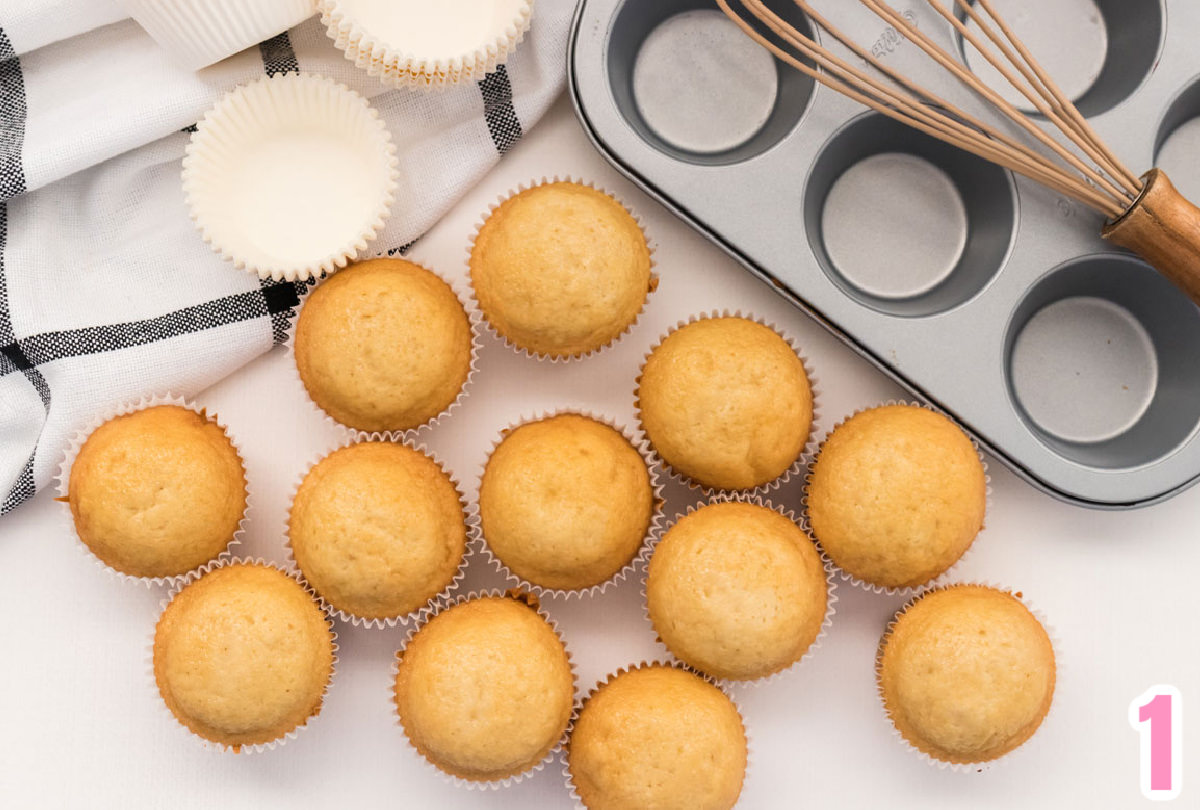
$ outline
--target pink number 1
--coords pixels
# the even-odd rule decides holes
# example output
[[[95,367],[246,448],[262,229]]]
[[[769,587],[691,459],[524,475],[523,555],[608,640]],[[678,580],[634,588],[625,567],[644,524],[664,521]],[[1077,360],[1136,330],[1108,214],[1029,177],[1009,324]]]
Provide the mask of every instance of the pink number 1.
[[[1134,699],[1129,708],[1129,721],[1141,736],[1141,768],[1140,779],[1142,795],[1153,800],[1172,800],[1180,794],[1182,775],[1181,771],[1182,701],[1180,692],[1173,686],[1159,685],[1151,688]]]

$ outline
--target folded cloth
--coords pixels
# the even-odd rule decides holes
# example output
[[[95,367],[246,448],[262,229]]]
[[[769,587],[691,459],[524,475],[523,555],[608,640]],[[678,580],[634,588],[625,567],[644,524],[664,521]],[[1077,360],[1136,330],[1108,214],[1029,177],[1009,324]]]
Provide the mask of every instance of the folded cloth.
[[[393,210],[383,234],[368,248],[371,254],[399,254],[444,214],[548,108],[565,84],[565,48],[573,0],[538,0],[531,31],[508,63],[476,83],[433,92],[387,88],[345,59],[315,19],[197,73],[183,71],[111,0],[4,0],[0,7],[0,516],[27,500],[51,481],[70,437],[95,411],[151,393],[195,394],[283,340],[307,284],[262,281],[225,263],[202,242],[188,216],[180,185],[181,160],[193,125],[225,91],[262,75],[301,70],[330,76],[368,97],[386,122],[398,147],[400,178]]]

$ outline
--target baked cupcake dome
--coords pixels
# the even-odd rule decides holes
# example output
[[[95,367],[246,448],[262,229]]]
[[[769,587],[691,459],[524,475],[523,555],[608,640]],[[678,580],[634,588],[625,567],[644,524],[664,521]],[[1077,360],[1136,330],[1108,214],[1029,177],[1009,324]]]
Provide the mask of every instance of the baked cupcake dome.
[[[702,318],[672,331],[647,357],[637,386],[637,406],[643,429],[658,455],[677,472],[711,489],[739,490],[755,488],[779,478],[797,461],[809,437],[813,416],[813,396],[804,365],[788,343],[771,328],[740,316]]]
[[[800,659],[820,634],[828,604],[828,583],[822,559],[810,539],[792,520],[766,506],[732,501],[704,506],[680,519],[665,534],[650,559],[646,582],[647,610],[655,630],[670,652],[683,662],[714,677],[741,680],[762,678],[786,668]]]
[[[568,725],[574,699],[574,677],[566,650],[552,627],[528,603],[512,597],[495,595],[470,598],[442,610],[419,629],[399,654],[393,695],[399,719],[410,742],[428,761],[446,773],[469,781],[494,781],[517,775],[536,767],[562,739]]]
[[[748,754],[744,727],[736,706],[724,693],[692,672],[655,663],[619,673],[602,685],[585,701],[574,724],[568,744],[567,766],[571,781],[582,803],[591,810],[635,810],[674,807],[696,810],[727,810],[735,805],[742,791]]]
[[[383,258],[356,263],[322,282],[309,296],[297,320],[294,349],[298,372],[312,400],[338,422],[363,432],[404,431],[420,427],[453,405],[470,375],[473,348],[471,326],[466,311],[448,284],[426,269],[402,259]]]
[[[577,356],[600,349],[618,338],[635,321],[655,283],[651,273],[651,253],[639,224],[619,202],[599,190],[573,182],[558,181],[541,184],[510,197],[489,215],[476,236],[469,260],[471,282],[482,312],[493,328],[518,348],[555,358]]]
[[[509,432],[490,455],[481,479],[479,493],[480,530],[492,553],[517,576],[542,588],[570,590],[588,588],[609,580],[634,559],[650,529],[656,508],[654,487],[645,460],[628,439],[615,429],[583,414],[564,413],[524,424]]]
[[[364,441],[339,449],[318,462],[305,476],[296,493],[289,516],[288,537],[293,556],[304,577],[328,605],[351,616],[372,620],[400,618],[422,607],[453,583],[466,551],[466,523],[460,495],[450,477],[431,457],[415,449],[394,442]]]
[[[154,675],[162,698],[179,722],[201,737],[234,749],[276,741],[318,714],[334,669],[335,639],[325,613],[299,583],[280,570],[261,563],[237,562],[212,570],[182,589],[165,608],[156,627],[153,650]]]
[[[1007,592],[979,585],[957,585],[928,592],[899,614],[881,642],[877,665],[878,684],[885,710],[904,740],[936,760],[961,764],[991,761],[1015,749],[1035,733],[1049,710],[1055,686],[1056,668],[1053,646],[1043,626],[1021,601]]]
[[[868,584],[891,588],[915,587],[945,573],[965,552],[984,525],[987,484],[983,463],[970,439],[945,416],[921,407],[901,404],[882,406],[858,413],[837,427],[823,442],[812,471],[806,497],[810,526],[821,547],[837,566]]]
[[[242,460],[223,428],[207,415],[178,405],[158,405],[112,418],[94,430],[81,447],[70,467],[67,498],[79,538],[101,561],[117,571],[133,577],[173,577],[187,573],[221,554],[235,537],[246,508],[247,488]]]

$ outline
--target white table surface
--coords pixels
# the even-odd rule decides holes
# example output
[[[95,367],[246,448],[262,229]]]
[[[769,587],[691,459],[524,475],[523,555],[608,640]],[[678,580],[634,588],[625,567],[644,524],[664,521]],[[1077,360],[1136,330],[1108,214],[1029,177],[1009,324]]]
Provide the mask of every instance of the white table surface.
[[[1149,804],[1138,790],[1138,737],[1125,718],[1130,700],[1154,683],[1174,683],[1192,701],[1200,669],[1195,618],[1200,612],[1199,488],[1148,510],[1120,513],[1090,512],[1053,501],[992,462],[993,494],[987,527],[956,575],[1019,588],[1049,619],[1057,636],[1060,673],[1052,714],[1027,749],[987,772],[961,774],[932,768],[896,742],[876,697],[872,662],[883,625],[902,601],[841,586],[832,630],[815,656],[774,683],[735,691],[752,739],[752,762],[741,807],[884,808],[1130,808]],[[209,751],[166,714],[149,673],[148,646],[164,590],[120,582],[80,552],[61,507],[45,492],[0,523],[0,640],[0,806],[7,808],[277,807],[550,808],[570,806],[557,763],[507,791],[470,793],[441,782],[412,756],[390,708],[388,667],[405,631],[339,627],[340,664],[324,711],[298,739],[263,755],[236,756]],[[613,349],[583,362],[556,365],[531,361],[486,337],[479,374],[465,405],[428,439],[474,497],[479,467],[496,431],[523,414],[558,406],[590,407],[628,423],[633,419],[633,383],[642,354],[665,329],[693,313],[728,307],[762,316],[794,335],[819,379],[821,432],[852,411],[898,395],[898,387],[610,169],[588,144],[565,99],[413,250],[412,257],[448,277],[464,279],[467,238],[490,202],[519,183],[556,174],[596,181],[638,210],[653,240],[661,283],[635,329]],[[297,474],[341,437],[309,405],[282,349],[278,348],[196,398],[221,416],[243,445],[254,499],[244,552],[282,562],[282,523]],[[564,631],[585,689],[616,667],[663,655],[643,617],[638,582],[626,582],[598,598],[544,603]],[[1200,748],[1184,751],[1185,787],[1177,806],[1198,806]],[[469,568],[469,588],[499,585],[499,577],[477,560]],[[685,488],[667,490],[670,516],[692,501]],[[777,500],[797,507],[800,482],[792,481]]]

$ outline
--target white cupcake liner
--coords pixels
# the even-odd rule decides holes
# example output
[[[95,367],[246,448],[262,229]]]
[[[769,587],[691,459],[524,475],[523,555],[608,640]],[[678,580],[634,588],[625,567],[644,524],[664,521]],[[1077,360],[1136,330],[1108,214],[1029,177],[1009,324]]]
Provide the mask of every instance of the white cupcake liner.
[[[876,688],[881,716],[895,738],[905,748],[933,767],[958,773],[979,773],[1010,765],[1015,759],[1036,758],[1043,762],[1047,755],[1044,749],[1045,730],[1055,712],[1054,696],[1057,692],[1063,671],[1060,655],[1061,644],[1058,635],[1043,613],[1031,604],[1022,592],[988,581],[967,581],[936,584],[925,588],[909,599],[888,622],[880,640],[874,661]],[[965,586],[977,586],[1002,591],[1014,597],[1026,607],[1046,632],[1054,655],[1055,679],[1050,706],[1032,735],[1016,748],[992,760],[970,763],[954,763],[938,759],[922,751],[905,738],[887,713],[880,678],[883,651],[897,621],[922,598],[931,593]]]
[[[472,506],[469,525],[475,549],[506,579],[506,584],[534,594],[539,598],[570,599],[597,596],[626,580],[637,568],[646,551],[648,545],[662,524],[665,501],[662,482],[644,436],[619,424],[609,416],[587,409],[562,408],[536,411],[511,422],[494,437],[486,458],[481,466],[477,481],[477,493],[493,453],[511,432],[522,426],[562,415],[575,415],[590,419],[613,429],[623,436],[637,452],[647,467],[653,499],[650,523],[639,547],[631,559],[609,579],[590,587],[577,589],[554,589],[535,584],[517,575],[493,552],[484,535],[478,500]]]
[[[295,572],[261,558],[235,558],[217,559],[191,573],[183,580],[175,584],[161,602],[159,616],[150,635],[147,660],[149,681],[162,712],[179,728],[201,743],[203,747],[209,750],[246,755],[274,750],[296,738],[300,732],[310,727],[312,723],[322,712],[337,671],[339,661],[338,652],[337,633],[329,614],[320,604],[314,591]],[[324,616],[331,635],[332,659],[330,675],[325,685],[317,710],[302,723],[274,740],[268,742],[236,746],[209,740],[195,733],[181,722],[171,711],[162,697],[154,668],[154,646],[158,623],[169,604],[188,586],[214,570],[227,566],[244,564],[257,565],[278,570],[301,585],[321,610]]]
[[[358,627],[380,629],[406,625],[415,620],[423,611],[450,597],[460,589],[473,551],[468,505],[457,477],[447,468],[444,462],[423,443],[416,443],[414,436],[389,433],[376,433],[368,435],[348,437],[332,448],[314,457],[297,477],[290,493],[283,531],[286,563],[288,568],[297,572],[325,610],[342,621]],[[466,536],[462,558],[450,583],[418,608],[405,614],[381,618],[365,618],[334,606],[312,585],[295,559],[290,533],[291,512],[300,487],[311,471],[318,463],[339,450],[365,442],[386,442],[400,444],[424,455],[434,462],[450,481],[457,493],[462,510]]]
[[[834,564],[842,580],[854,586],[878,595],[908,597],[936,585],[949,581],[964,561],[969,558],[986,528],[987,516],[992,513],[992,487],[986,459],[979,445],[970,435],[963,431],[975,450],[983,469],[985,480],[985,507],[984,524],[968,546],[956,561],[944,571],[927,581],[914,586],[892,587],[873,584],[853,575]],[[898,405],[921,408],[945,416],[957,427],[962,430],[957,421],[932,405],[906,400],[889,399],[877,405],[858,409],[839,421],[825,433],[814,450],[805,456],[804,490],[801,499],[801,526],[816,544],[824,556],[828,556],[812,528],[809,514],[808,495],[815,463],[826,440],[840,427],[855,416],[874,408]]]
[[[838,600],[834,565],[820,548],[813,542],[825,572],[826,592],[826,610],[818,634],[799,659],[770,674],[751,679],[720,678],[709,674],[679,659],[658,634],[649,613],[647,590],[649,564],[657,547],[667,532],[682,519],[708,506],[723,503],[733,502],[749,504],[769,509],[785,517],[794,523],[800,531],[804,531],[800,521],[792,510],[776,505],[760,496],[741,493],[726,493],[705,501],[690,504],[684,513],[677,513],[673,521],[654,535],[646,545],[638,560],[641,576],[641,593],[644,619],[655,635],[655,640],[663,649],[670,660],[702,674],[724,688],[733,689],[756,687],[775,682],[781,678],[798,670],[821,646],[832,626]],[[811,536],[805,533],[805,537],[811,541]]]
[[[498,197],[476,224],[466,249],[467,275],[471,299],[476,310],[480,312],[487,331],[507,347],[527,357],[541,362],[566,363],[595,356],[610,348],[627,336],[639,322],[651,295],[656,292],[660,279],[654,271],[657,265],[655,243],[651,241],[642,219],[635,210],[605,188],[590,181],[585,181],[570,175],[563,176],[555,175],[521,184]],[[470,261],[481,230],[494,213],[506,202],[522,193],[538,187],[554,183],[572,183],[600,192],[619,204],[633,218],[641,232],[649,253],[650,267],[650,286],[641,306],[631,322],[620,332],[604,344],[592,350],[566,355],[553,355],[522,347],[498,331],[484,315],[476,294],[470,271]]]
[[[409,626],[402,645],[393,657],[388,688],[389,702],[392,707],[396,725],[400,727],[406,750],[430,772],[440,778],[443,782],[465,790],[488,791],[511,787],[537,774],[558,757],[568,738],[571,726],[570,720],[559,740],[539,762],[522,772],[502,779],[488,780],[470,780],[444,771],[420,753],[412,743],[400,719],[395,702],[395,686],[402,654],[413,638],[433,617],[450,608],[479,598],[502,597],[517,599],[530,606],[550,627],[563,646],[571,673],[574,689],[578,691],[578,675],[570,649],[562,635],[555,620],[539,604],[536,597],[527,598],[516,590],[493,589],[479,590],[439,600],[436,604],[421,610],[415,623]]]
[[[282,32],[315,14],[314,0],[157,0],[120,0],[122,6],[162,48],[170,53],[175,60],[191,71],[212,64]]]
[[[424,437],[461,406],[471,391],[472,385],[479,371],[479,357],[481,341],[481,315],[473,299],[466,291],[463,282],[456,280],[448,280],[425,265],[408,257],[385,257],[380,258],[400,258],[429,272],[448,285],[466,314],[470,328],[471,338],[470,362],[467,376],[456,398],[442,411],[421,425],[401,431],[363,431],[339,422],[313,400],[299,373],[295,353],[295,340],[302,310],[313,291],[309,291],[297,309],[297,316],[293,319],[284,344],[286,352],[291,359],[291,375],[309,403],[328,423],[340,432],[351,434],[365,440],[375,436],[411,437],[415,439]]]
[[[521,42],[531,23],[533,11],[533,0],[521,0],[511,21],[491,34],[487,39],[464,53],[447,53],[443,58],[431,59],[415,55],[389,45],[378,32],[373,32],[358,20],[342,0],[318,0],[317,6],[328,36],[349,61],[386,84],[397,87],[424,88],[440,88],[479,80],[502,64]]]
[[[165,405],[177,406],[190,410],[211,421],[222,429],[241,461],[245,484],[246,504],[237,528],[228,544],[213,560],[227,559],[232,556],[234,547],[241,543],[245,533],[253,497],[246,470],[243,448],[227,426],[219,422],[215,414],[210,417],[205,407],[177,395],[168,392],[161,394],[145,395],[139,399],[122,402],[97,412],[84,426],[73,433],[60,461],[55,479],[55,486],[70,533],[75,538],[77,548],[100,568],[124,582],[141,583],[147,587],[167,585],[173,586],[200,572],[210,561],[188,571],[173,576],[145,577],[134,576],[118,570],[97,557],[79,536],[68,502],[71,469],[83,445],[96,429],[114,418],[150,408]]]
[[[288,74],[262,78],[241,86],[222,97],[202,118],[185,151],[182,176],[183,188],[190,214],[206,243],[237,268],[276,280],[305,280],[343,268],[379,234],[390,212],[399,177],[395,143],[377,111],[359,94],[329,78],[310,74]],[[268,248],[259,248],[236,221],[238,208],[228,204],[232,192],[223,179],[237,168],[241,153],[248,147],[269,142],[280,135],[291,136],[303,125],[327,135],[333,128],[372,168],[367,174],[376,185],[354,195],[370,202],[373,211],[343,233],[328,233],[323,249],[302,260],[270,254]],[[326,189],[314,185],[312,208],[337,204],[323,201]],[[321,164],[327,156],[311,155],[311,163]],[[286,176],[287,168],[280,164],[280,176]]]
[[[674,659],[659,661],[641,661],[640,663],[619,668],[601,680],[584,696],[577,700],[568,727],[566,738],[568,742],[584,706],[600,689],[624,673],[657,666],[679,669],[693,674],[720,690],[732,703],[741,721],[747,749],[746,769],[743,778],[742,787],[739,799],[744,795],[746,783],[750,779],[753,762],[753,746],[750,732],[740,708],[728,689],[721,682]],[[588,810],[578,793],[569,764],[569,746],[564,745],[561,755],[562,775],[569,794],[577,810]]]
[[[700,321],[719,318],[741,318],[769,328],[784,340],[800,360],[809,384],[812,402],[812,417],[806,442],[794,462],[775,479],[755,487],[742,489],[728,489],[704,485],[676,470],[661,456],[647,436],[653,456],[671,480],[701,493],[706,499],[722,494],[738,493],[765,497],[786,484],[795,476],[799,475],[806,465],[806,460],[817,448],[818,423],[820,419],[820,385],[809,360],[799,349],[794,338],[775,324],[741,310],[715,309],[705,313],[693,314],[686,319],[680,320],[657,339],[643,357],[634,386],[633,392],[636,416],[640,430],[645,433],[644,421],[642,417],[639,393],[645,366],[650,357],[670,335],[684,327]]]

